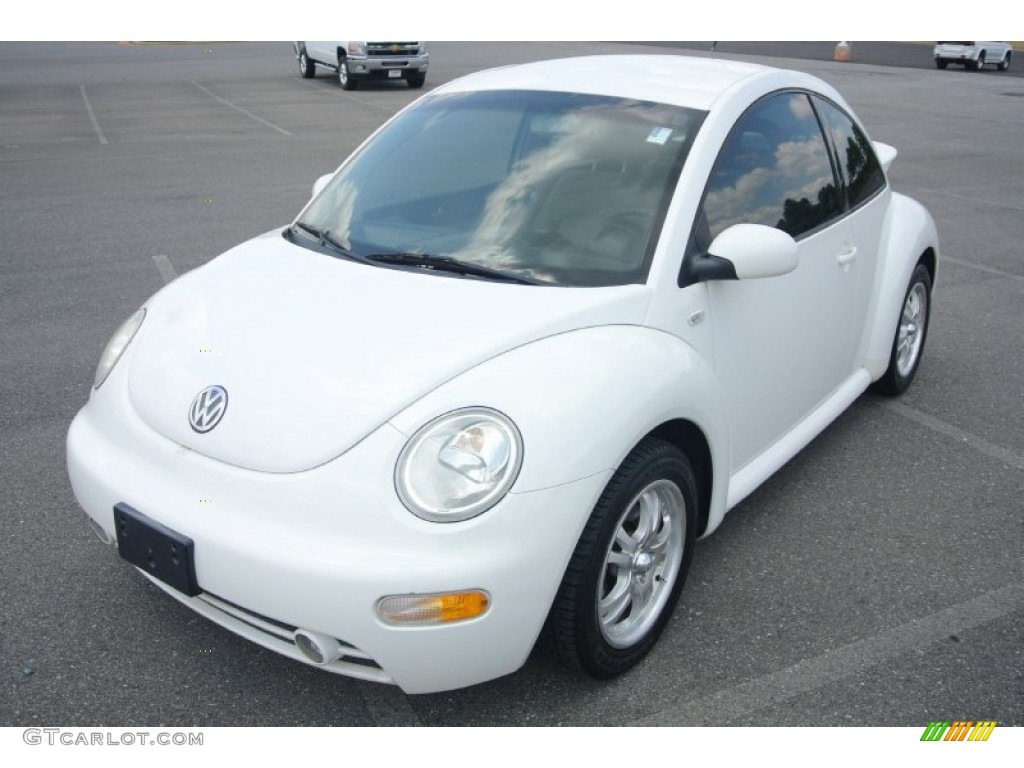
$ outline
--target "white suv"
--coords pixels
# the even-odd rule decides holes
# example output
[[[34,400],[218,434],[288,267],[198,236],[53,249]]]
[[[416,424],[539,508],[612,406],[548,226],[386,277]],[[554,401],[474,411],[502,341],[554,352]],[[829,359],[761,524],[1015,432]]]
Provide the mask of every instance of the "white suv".
[[[944,69],[951,63],[960,64],[971,70],[981,70],[987,65],[996,65],[1001,72],[1009,69],[1012,52],[1012,47],[1006,42],[983,41],[985,42],[938,42],[933,50],[933,54],[937,68]]]
[[[301,76],[305,78],[315,77],[317,65],[336,71],[340,85],[346,90],[354,90],[361,79],[402,79],[412,88],[420,88],[424,84],[429,61],[424,42],[305,41],[296,41],[294,46]]]

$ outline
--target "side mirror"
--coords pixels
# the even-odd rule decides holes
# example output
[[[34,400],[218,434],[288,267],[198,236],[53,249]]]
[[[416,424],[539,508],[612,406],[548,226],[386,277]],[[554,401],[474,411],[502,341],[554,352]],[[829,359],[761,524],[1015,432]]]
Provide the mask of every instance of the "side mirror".
[[[793,271],[798,263],[797,244],[791,236],[781,230],[762,225],[743,223],[729,227],[715,238],[708,250],[709,256],[720,262],[724,261],[731,265],[735,279],[750,279],[780,276]]]
[[[319,177],[314,183],[312,189],[312,196],[316,197],[333,178],[336,172],[332,172]]]

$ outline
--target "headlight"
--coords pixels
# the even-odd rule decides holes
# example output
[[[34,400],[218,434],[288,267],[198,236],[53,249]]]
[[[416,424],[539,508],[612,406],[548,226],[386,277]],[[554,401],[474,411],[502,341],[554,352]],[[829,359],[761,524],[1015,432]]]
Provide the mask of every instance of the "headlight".
[[[105,347],[96,370],[94,381],[94,388],[98,389],[103,383],[118,361],[122,354],[137,332],[142,323],[146,313],[144,307],[135,313],[117,329]]]
[[[347,48],[347,52],[349,56],[366,57],[366,42],[349,42]]]
[[[469,408],[447,414],[422,427],[405,446],[396,465],[396,489],[402,501],[411,512],[424,519],[439,522],[461,521],[481,514],[503,498],[517,477],[521,464],[523,451],[521,437],[515,425],[501,413],[486,408]]]

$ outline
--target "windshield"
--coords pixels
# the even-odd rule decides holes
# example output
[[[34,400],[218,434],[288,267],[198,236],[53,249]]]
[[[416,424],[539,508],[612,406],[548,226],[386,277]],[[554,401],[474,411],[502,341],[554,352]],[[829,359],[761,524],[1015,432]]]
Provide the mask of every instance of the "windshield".
[[[542,283],[581,286],[644,283],[666,208],[703,112],[648,102],[556,92],[487,91],[434,96],[397,118],[346,164],[296,223],[327,234],[356,259],[412,254],[442,257]]]

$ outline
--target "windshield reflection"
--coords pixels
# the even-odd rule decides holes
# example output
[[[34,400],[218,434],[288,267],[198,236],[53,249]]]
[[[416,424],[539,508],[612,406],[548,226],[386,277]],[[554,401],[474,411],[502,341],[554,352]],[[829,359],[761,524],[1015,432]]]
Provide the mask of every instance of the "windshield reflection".
[[[397,252],[439,255],[559,285],[613,285],[645,281],[666,206],[703,113],[659,104],[573,94],[516,91],[433,96],[391,123],[345,165],[302,217],[303,223],[327,231],[356,254]]]

